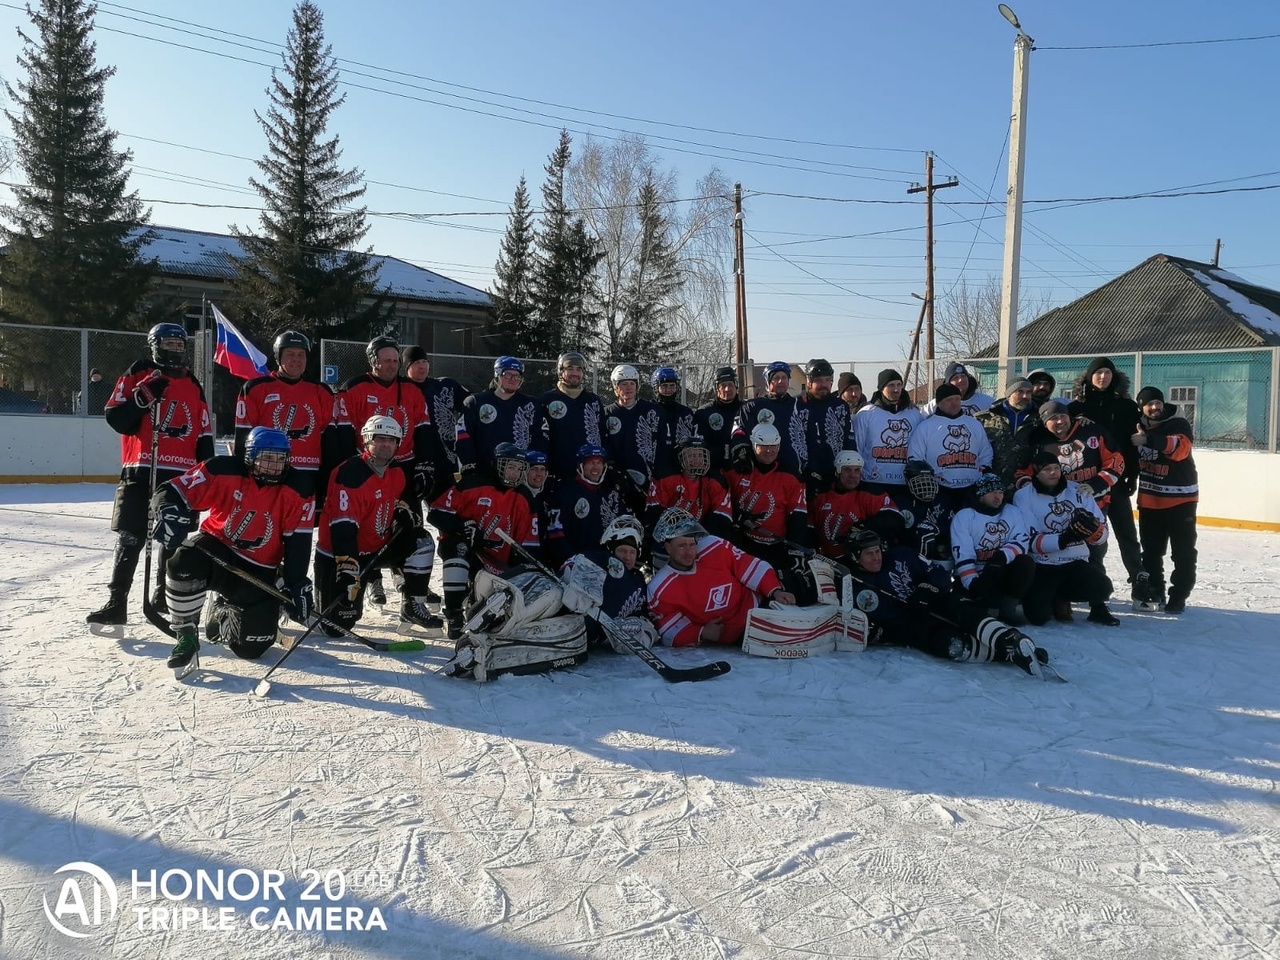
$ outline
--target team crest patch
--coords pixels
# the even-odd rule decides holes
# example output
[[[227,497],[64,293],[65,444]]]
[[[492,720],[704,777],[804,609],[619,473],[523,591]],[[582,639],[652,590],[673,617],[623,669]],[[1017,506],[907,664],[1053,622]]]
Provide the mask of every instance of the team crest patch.
[[[379,401],[377,397],[373,395],[366,395],[366,403],[370,405],[375,407],[378,405]]]
[[[711,590],[708,595],[705,611],[709,613],[725,609],[727,609],[732,590],[731,584],[723,584]]]
[[[757,422],[764,424],[771,424],[774,422],[775,418],[773,411],[766,408],[760,410],[757,417]]]
[[[568,409],[566,404],[558,399],[550,403],[547,408],[549,416],[554,419],[562,419],[566,414]]]
[[[487,425],[492,423],[496,420],[497,414],[495,408],[491,405],[486,403],[481,406],[479,413],[479,418],[482,423]]]
[[[1100,439],[1096,436],[1090,436],[1087,441],[1087,446],[1092,449],[1098,449],[1100,445]]]
[[[615,417],[607,417],[606,428],[609,435],[616,435],[621,429],[621,423],[619,418]]]
[[[574,513],[577,518],[581,519],[586,517],[590,512],[590,505],[585,498],[581,498],[574,504]]]
[[[607,572],[609,576],[615,579],[621,578],[626,572],[625,564],[615,556],[610,556],[607,563]]]
[[[277,393],[272,393],[267,395],[264,401],[265,403],[279,402],[281,398],[281,395]]]
[[[708,418],[708,424],[711,429],[717,431],[721,430],[724,424],[723,417],[718,413],[712,413]]]

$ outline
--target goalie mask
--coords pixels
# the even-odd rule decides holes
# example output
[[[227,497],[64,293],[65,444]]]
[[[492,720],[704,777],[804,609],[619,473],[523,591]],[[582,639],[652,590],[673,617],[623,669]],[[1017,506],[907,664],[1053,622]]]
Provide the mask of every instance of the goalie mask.
[[[289,439],[283,431],[260,426],[252,429],[246,439],[244,460],[252,477],[261,484],[277,484],[282,482],[289,462]]]
[[[676,444],[676,455],[682,472],[686,475],[696,479],[704,476],[710,471],[710,452],[700,437],[691,437]]]
[[[933,469],[928,463],[918,460],[911,460],[904,466],[904,477],[908,490],[914,498],[924,503],[932,503],[937,497],[939,490],[939,484]]]
[[[697,538],[707,535],[706,531],[696,519],[686,511],[678,507],[671,507],[663,512],[654,528],[654,540],[658,543],[664,543],[679,537],[692,537]]]
[[[644,538],[644,532],[642,526],[634,516],[627,514],[623,514],[615,518],[605,530],[601,538],[600,544],[611,552],[619,545],[630,545],[638,550]]]

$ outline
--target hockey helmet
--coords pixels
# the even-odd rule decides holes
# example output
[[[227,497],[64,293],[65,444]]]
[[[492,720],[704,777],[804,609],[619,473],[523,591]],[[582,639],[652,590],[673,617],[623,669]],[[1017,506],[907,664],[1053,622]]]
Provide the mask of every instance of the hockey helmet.
[[[372,339],[366,346],[366,357],[371,368],[376,366],[379,352],[384,349],[389,348],[396,350],[398,364],[400,346],[395,338],[387,335],[381,335]]]
[[[147,340],[152,360],[158,367],[168,370],[177,370],[186,366],[186,349],[187,335],[182,325],[176,323],[167,322],[154,325],[148,333]],[[181,349],[174,349],[171,343],[176,340],[181,342]],[[165,346],[166,342],[170,342],[170,346]]]
[[[789,380],[792,372],[790,363],[782,361],[775,361],[768,364],[765,369],[765,382],[770,383],[776,374],[784,374]]]
[[[576,366],[581,368],[585,371],[587,364],[586,358],[581,352],[575,351],[568,351],[561,354],[558,359],[557,366],[559,373],[572,366]]]
[[[310,354],[312,348],[310,340],[301,332],[294,330],[285,330],[275,338],[273,345],[273,356],[277,366],[281,363],[281,353],[286,349],[293,348],[299,348]]]
[[[824,377],[834,377],[834,370],[830,362],[823,358],[819,358],[810,360],[806,367],[806,375],[808,380],[812,381]]]
[[[495,379],[500,378],[504,373],[511,372],[515,372],[523,377],[524,371],[524,363],[517,358],[512,356],[500,356],[494,361],[493,374]]]
[[[537,466],[544,467],[548,467],[548,459],[546,454],[540,451],[534,450],[527,450],[526,454],[527,468],[531,468]]]
[[[605,547],[611,551],[618,546],[626,544],[639,550],[644,538],[643,528],[634,516],[627,514],[616,516],[603,533],[600,542],[601,546]]]
[[[857,560],[863,551],[874,547],[883,549],[883,542],[878,533],[871,529],[863,527],[858,527],[851,531],[846,540],[850,556]]]
[[[908,489],[912,496],[923,503],[931,503],[938,495],[939,485],[936,475],[932,467],[927,462],[919,460],[909,460],[904,467],[904,477]]]
[[[753,446],[781,446],[781,434],[773,424],[767,423],[759,423],[751,430],[750,439]]]
[[[597,485],[603,480],[605,471],[608,465],[608,453],[602,446],[588,443],[580,446],[576,452],[577,473],[582,480],[593,485]],[[597,459],[601,461],[604,467],[599,476],[593,479],[585,474],[584,467],[589,460]]]
[[[610,376],[611,383],[615,385],[622,382],[630,380],[638,384],[640,379],[638,372],[634,366],[627,364],[621,364],[614,367]]]
[[[656,368],[651,376],[651,386],[656,394],[660,385],[665,384],[679,384],[680,380],[678,372],[673,367],[667,366],[661,366]]]
[[[653,535],[655,542],[665,543],[678,537],[700,537],[705,536],[707,532],[697,520],[685,510],[679,507],[671,507],[664,511],[659,518],[655,526]]]
[[[691,477],[698,478],[706,475],[710,469],[710,452],[703,438],[698,435],[694,435],[678,441],[675,445],[675,452],[682,472]]]
[[[718,384],[726,382],[731,382],[736,384],[737,378],[735,370],[732,366],[722,366],[715,369],[714,382]]]
[[[367,419],[361,429],[361,438],[366,448],[370,447],[374,438],[380,436],[394,438],[398,445],[404,436],[404,431],[400,423],[392,417],[383,415],[376,415]]]
[[[852,450],[842,450],[834,456],[834,467],[837,473],[845,467],[856,467],[861,468],[865,467],[865,460],[859,452]]]
[[[258,425],[249,432],[245,445],[244,460],[250,473],[258,482],[273,484],[282,482],[289,462],[290,449],[288,436],[283,431]]]
[[[496,446],[494,452],[494,468],[498,481],[503,485],[510,487],[517,487],[523,480],[528,464],[528,457],[526,451],[515,444],[510,442],[503,442]],[[512,465],[517,465],[519,469],[513,480],[508,476],[507,467]]]

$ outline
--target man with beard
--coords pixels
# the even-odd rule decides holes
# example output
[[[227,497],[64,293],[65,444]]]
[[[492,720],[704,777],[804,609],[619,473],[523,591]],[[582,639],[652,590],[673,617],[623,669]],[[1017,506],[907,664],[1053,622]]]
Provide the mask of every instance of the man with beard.
[[[715,397],[694,411],[696,431],[706,440],[711,453],[711,466],[713,470],[722,472],[728,468],[733,427],[742,403],[739,395],[734,368],[730,366],[721,366],[715,372]]]
[[[966,594],[986,608],[997,608],[1000,619],[1016,627],[1026,622],[1017,612],[1017,606],[1032,587],[1037,566],[1029,553],[1030,533],[1021,510],[1005,500],[1005,487],[999,475],[990,473],[981,476],[970,491],[970,503],[955,514],[951,526],[951,546],[954,563],[953,572]]]
[[[515,357],[501,356],[494,363],[494,379],[486,390],[472,395],[464,401],[462,418],[458,421],[457,454],[463,473],[476,469],[486,475],[492,473],[496,448],[508,442],[523,451],[533,447],[539,448],[543,439],[538,402],[519,390],[523,382],[524,363]]]
[[[567,482],[573,477],[578,461],[578,450],[585,445],[599,447],[603,444],[604,407],[599,397],[585,387],[586,358],[579,351],[569,351],[560,355],[557,362],[558,376],[556,386],[538,397],[546,439],[549,472],[559,481]]]
[[[810,361],[806,368],[806,391],[798,402],[806,425],[806,446],[809,458],[804,479],[810,499],[830,486],[835,475],[834,459],[839,452],[854,445],[849,427],[851,416],[845,403],[832,392],[834,370],[827,360],[819,358]]]
[[[1006,488],[1012,488],[1015,482],[1015,473],[1029,458],[1030,450],[1028,438],[1032,430],[1040,424],[1032,398],[1032,384],[1028,380],[1015,376],[1006,383],[1005,398],[974,417],[984,429],[992,449],[992,468],[1001,478]]]
[[[808,464],[807,428],[804,410],[798,406],[797,399],[789,393],[791,365],[783,361],[773,361],[765,368],[766,394],[744,401],[739,411],[733,434],[733,469],[745,472],[749,467],[751,433],[758,424],[769,424],[776,428],[780,437],[779,462],[783,468],[799,477],[803,477]]]
[[[855,414],[870,401],[863,393],[861,381],[854,372],[844,372],[839,375],[837,390],[839,397],[848,406],[851,415]]]

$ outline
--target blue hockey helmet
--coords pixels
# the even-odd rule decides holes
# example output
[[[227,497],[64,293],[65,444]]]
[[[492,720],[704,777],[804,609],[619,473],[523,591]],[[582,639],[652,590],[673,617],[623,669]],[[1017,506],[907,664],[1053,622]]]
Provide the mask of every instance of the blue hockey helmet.
[[[510,372],[514,372],[523,376],[524,372],[524,364],[518,358],[511,356],[500,356],[495,360],[493,370],[495,379],[499,378],[505,373]]]
[[[768,364],[765,369],[765,382],[767,383],[772,380],[773,376],[780,373],[785,375],[789,380],[792,374],[792,369],[790,364],[784,361],[775,361]]]
[[[182,325],[170,322],[163,322],[153,326],[148,333],[147,340],[153,362],[159,367],[170,370],[180,369],[186,365],[186,351],[187,333]],[[165,346],[166,342],[171,342],[179,339],[182,343],[180,350]]]
[[[544,467],[548,466],[548,459],[546,454],[540,451],[534,450],[527,450],[526,455],[527,467],[531,467],[540,466]]]
[[[282,482],[289,461],[290,447],[288,436],[283,431],[268,427],[258,426],[250,431],[245,444],[244,460],[252,476],[261,483],[278,483]]]
[[[678,372],[672,367],[668,366],[661,366],[656,368],[651,376],[651,386],[656,391],[661,384],[668,383],[679,384],[680,380]]]

